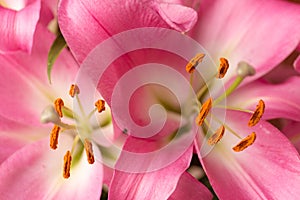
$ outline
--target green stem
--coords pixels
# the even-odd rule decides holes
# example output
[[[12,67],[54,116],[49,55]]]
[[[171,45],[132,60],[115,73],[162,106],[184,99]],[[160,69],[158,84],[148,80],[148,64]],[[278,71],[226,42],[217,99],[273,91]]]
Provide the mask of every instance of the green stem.
[[[234,81],[230,87],[219,97],[215,100],[213,104],[217,104],[224,100],[227,97],[237,88],[244,79],[245,77],[238,76]]]

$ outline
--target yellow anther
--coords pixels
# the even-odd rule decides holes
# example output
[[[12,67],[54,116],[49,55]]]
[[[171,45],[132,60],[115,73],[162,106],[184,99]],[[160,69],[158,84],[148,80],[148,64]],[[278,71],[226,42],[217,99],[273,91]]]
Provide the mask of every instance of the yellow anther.
[[[105,101],[103,100],[97,100],[99,101],[95,102],[95,105],[99,113],[100,113],[105,110]]]
[[[212,98],[209,98],[202,106],[200,112],[195,121],[197,125],[201,126],[203,123],[208,114],[212,107]]]
[[[58,140],[59,133],[61,128],[59,126],[55,125],[54,126],[51,132],[50,137],[50,147],[55,150],[57,148]]]
[[[265,108],[265,104],[263,100],[259,100],[259,102],[256,108],[256,109],[250,119],[248,123],[248,126],[251,127],[255,126],[260,120],[262,116],[264,113]]]
[[[222,57],[220,59],[220,63],[217,76],[216,77],[220,79],[224,77],[229,67],[229,63],[227,59]]]
[[[56,111],[61,118],[63,117],[62,108],[64,105],[64,103],[62,99],[61,98],[57,98],[59,99],[56,99],[54,103],[54,107]]]
[[[87,159],[89,164],[93,164],[95,160],[94,157],[92,146],[92,143],[87,139],[85,139],[84,144],[85,151],[87,156]]]
[[[256,138],[256,136],[255,132],[253,132],[245,138],[240,141],[237,145],[232,148],[235,152],[240,152],[247,148],[248,147],[253,144]]]
[[[199,62],[203,62],[202,61],[205,56],[205,54],[201,53],[198,54],[193,58],[190,60],[186,66],[186,71],[189,73],[193,73],[195,69],[199,63]]]
[[[207,140],[208,144],[213,145],[219,142],[223,136],[225,131],[225,128],[223,124],[208,140],[208,142]]]
[[[72,97],[76,96],[75,95],[80,93],[79,87],[77,85],[73,84],[72,84],[69,91],[69,95]]]
[[[63,177],[66,178],[66,179],[70,177],[70,171],[72,158],[71,153],[70,151],[67,151],[64,157],[64,161],[63,172]]]

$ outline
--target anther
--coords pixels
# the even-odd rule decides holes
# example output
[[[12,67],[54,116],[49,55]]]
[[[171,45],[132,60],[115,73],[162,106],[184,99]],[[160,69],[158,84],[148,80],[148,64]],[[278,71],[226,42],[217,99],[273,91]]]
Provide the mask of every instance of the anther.
[[[237,74],[242,77],[252,76],[255,75],[256,72],[253,66],[252,66],[246,62],[242,61],[243,62],[239,62],[237,68]]]
[[[229,67],[229,63],[227,59],[222,57],[220,59],[220,63],[217,76],[216,77],[220,79],[224,77]]]
[[[79,87],[77,85],[73,84],[72,84],[69,91],[69,95],[72,97],[76,96],[75,95],[80,93]]]
[[[245,138],[240,141],[237,145],[232,148],[235,152],[240,152],[247,148],[248,147],[253,144],[256,138],[256,136],[255,132],[253,132]]]
[[[225,131],[225,128],[223,124],[208,140],[209,141],[207,141],[209,145],[213,145],[219,142],[223,136]]]
[[[250,119],[248,123],[248,126],[251,127],[255,126],[260,120],[264,112],[265,108],[265,104],[263,100],[259,100],[259,102],[257,106],[256,105],[256,109]]]
[[[195,69],[199,63],[199,62],[203,62],[202,61],[205,56],[205,54],[201,53],[198,54],[193,58],[190,60],[186,66],[186,71],[189,73],[193,73]]]
[[[70,177],[70,171],[72,158],[71,153],[70,151],[67,151],[64,157],[64,161],[63,172],[63,177],[66,178],[66,179]]]
[[[55,125],[54,126],[51,132],[50,137],[50,147],[55,150],[57,148],[58,140],[59,133],[61,128],[59,126]]]
[[[61,118],[63,117],[62,108],[64,105],[64,103],[62,99],[60,98],[59,98],[55,100],[54,105],[56,111]]]
[[[89,164],[93,164],[95,160],[94,161],[94,156],[92,147],[92,143],[87,139],[85,139],[84,143],[85,153],[86,151],[87,159]]]
[[[97,100],[99,101],[95,102],[95,105],[99,113],[100,113],[105,110],[105,101],[103,100]]]
[[[195,121],[197,125],[198,124],[200,126],[202,125],[204,121],[212,107],[212,98],[209,98],[202,106],[200,112]]]

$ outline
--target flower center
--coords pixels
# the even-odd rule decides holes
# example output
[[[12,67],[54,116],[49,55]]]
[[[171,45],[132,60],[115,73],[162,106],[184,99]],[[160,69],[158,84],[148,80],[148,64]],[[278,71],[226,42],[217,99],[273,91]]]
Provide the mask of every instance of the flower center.
[[[54,126],[50,134],[50,148],[54,150],[57,149],[58,143],[58,138],[60,133],[68,133],[72,135],[73,139],[73,144],[71,150],[67,151],[64,157],[63,176],[65,178],[69,178],[72,162],[72,158],[76,157],[81,156],[82,152],[77,149],[84,149],[86,153],[88,163],[92,165],[95,161],[95,158],[93,148],[93,140],[88,138],[91,138],[91,133],[96,129],[100,128],[102,125],[93,126],[90,121],[93,114],[98,111],[100,113],[105,110],[105,100],[100,100],[96,101],[94,109],[87,115],[84,110],[79,97],[80,91],[78,86],[73,84],[70,88],[69,95],[76,100],[79,106],[81,112],[80,114],[76,113],[71,109],[66,106],[61,98],[57,98],[54,102],[54,104],[49,106],[45,108],[41,115],[41,123],[53,123]],[[65,116],[75,123],[64,123],[62,120]]]
[[[223,94],[214,99],[210,97],[205,101],[203,101],[204,95],[209,89],[209,84],[207,84],[197,92],[197,99],[200,110],[198,115],[195,120],[195,123],[204,130],[205,137],[207,137],[207,143],[210,145],[214,145],[218,143],[222,138],[224,134],[226,129],[236,137],[240,139],[240,142],[233,147],[232,148],[234,152],[239,152],[244,150],[255,142],[256,137],[256,133],[253,132],[243,139],[237,132],[228,125],[221,120],[211,112],[213,107],[237,110],[252,114],[251,118],[249,119],[248,126],[251,127],[255,126],[260,120],[264,112],[265,105],[263,100],[259,100],[258,104],[254,112],[247,110],[239,108],[230,108],[219,104],[235,90],[242,82],[246,77],[251,76],[255,74],[255,70],[252,66],[245,62],[240,62],[238,65],[236,73],[237,73],[237,77],[235,79],[232,83]],[[191,79],[191,86],[192,84],[192,77],[196,67],[204,59],[204,54],[199,53],[186,66],[186,71],[190,73]],[[225,58],[220,58],[220,63],[217,74],[211,79],[210,78],[208,82],[212,81],[214,78],[221,79],[225,76],[227,71],[229,67],[229,61]],[[212,130],[206,118],[210,115],[220,126],[217,130]]]

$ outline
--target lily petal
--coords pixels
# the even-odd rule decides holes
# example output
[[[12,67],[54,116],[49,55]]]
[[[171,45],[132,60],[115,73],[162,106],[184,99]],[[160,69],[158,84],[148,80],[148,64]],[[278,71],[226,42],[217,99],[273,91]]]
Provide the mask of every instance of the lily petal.
[[[300,73],[300,56],[298,56],[295,61],[294,63],[294,67],[296,71]]]
[[[19,149],[28,144],[49,134],[49,133],[45,132],[45,129],[42,129],[38,127],[31,126],[13,121],[1,116],[0,117],[0,164]]]
[[[48,81],[46,72],[47,60],[47,55],[51,44],[54,39],[54,35],[49,32],[45,27],[37,26],[34,43],[31,55],[21,52],[8,55],[0,55],[0,62],[3,64],[1,69],[2,75],[0,81],[0,96],[2,100],[0,107],[0,115],[4,116],[9,119],[23,123],[40,126],[39,118],[41,113],[46,106],[53,103],[56,98],[68,96],[68,91],[70,86],[74,81],[78,66],[69,52],[63,51],[60,56],[55,65],[52,73],[54,74],[51,87]],[[66,98],[65,102],[70,98]]]
[[[267,122],[261,120],[260,124],[251,128],[247,127],[247,123],[251,115],[246,113],[235,111],[228,111],[226,117],[226,125],[237,132],[241,137],[245,137],[253,131],[257,135],[254,144],[241,152],[234,152],[232,149],[240,140],[226,129],[224,136],[220,142],[214,147],[210,153],[202,157],[199,152],[199,144],[196,142],[199,157],[206,173],[214,190],[220,199],[231,199],[234,197],[241,199],[296,199],[300,194],[299,186],[300,180],[300,161],[298,152],[285,136],[274,127]]]
[[[293,121],[289,121],[287,125],[286,124],[282,130],[282,131],[290,140],[294,145],[300,154],[300,122]]]
[[[61,135],[60,142],[65,143],[64,145],[59,145],[59,148],[55,151],[51,151],[48,143],[48,139],[39,141],[26,146],[18,151],[5,161],[0,167],[0,178],[1,176],[0,190],[2,198],[7,199],[17,199],[19,194],[19,198],[32,199],[96,199],[100,199],[102,180],[102,166],[99,162],[95,162],[93,165],[89,165],[86,160],[85,154],[83,151],[83,155],[77,164],[71,168],[71,175],[69,179],[64,179],[62,176],[63,157],[66,151],[67,146],[71,147],[73,140],[69,137]]]
[[[137,139],[130,137],[127,140],[117,164],[111,185],[109,193],[109,199],[151,199],[156,200],[166,199],[172,194],[176,187],[177,183],[184,172],[188,167],[191,159],[192,153],[192,146],[179,158],[176,161],[165,167],[154,171],[142,173],[135,173],[137,169],[133,169],[132,174],[129,171],[133,165],[142,166],[147,167],[148,163],[150,168],[149,160],[142,164],[145,160],[136,159],[131,160],[127,160],[126,151],[134,152],[145,153],[145,154],[153,148],[154,148],[157,143],[146,140]],[[123,168],[123,167],[127,169],[128,172],[123,171],[119,170]],[[152,162],[154,158],[153,158],[148,157]],[[158,160],[162,161],[161,159]]]
[[[66,40],[77,60],[81,63],[91,50],[98,44],[111,36],[121,32],[140,27],[163,27],[168,28],[172,27],[180,30],[181,31],[186,31],[195,23],[196,17],[195,19],[196,14],[194,10],[178,5],[167,5],[163,3],[161,8],[159,2],[152,0],[148,0],[132,1],[128,0],[124,1],[116,0],[104,0],[100,2],[95,0],[91,1],[85,1],[77,2],[70,0],[61,0],[59,4],[58,14],[58,18],[61,30]],[[177,12],[177,16],[173,14]],[[172,7],[176,10],[170,9]]]
[[[33,43],[34,34],[38,20],[39,20],[40,16],[41,0],[36,0],[34,1],[27,1],[24,8],[17,8],[21,10],[17,11],[0,6],[0,15],[2,16],[2,20],[0,22],[0,32],[1,36],[0,43],[0,53],[4,53],[18,51],[24,51],[30,54]]]
[[[300,121],[300,105],[296,102],[300,102],[300,92],[298,86],[300,83],[300,78],[296,76],[290,78],[283,83],[274,85],[260,81],[259,80],[248,84],[239,88],[231,95],[226,100],[229,106],[237,108],[249,109],[254,110],[257,103],[261,99],[265,102],[266,106],[265,112],[263,116],[264,119],[281,118],[286,118],[298,121]]]
[[[214,197],[213,196],[211,193],[205,186],[192,176],[189,173],[185,172],[180,178],[177,186],[176,189],[169,198],[168,200],[176,200],[185,199],[187,198],[191,200],[210,200]]]
[[[197,20],[197,13],[191,8],[185,7],[181,5],[177,4],[164,3],[160,3],[157,8],[158,12],[163,19],[174,29],[180,31],[187,31],[191,29],[195,24]]]
[[[279,1],[275,0],[265,1],[256,0],[250,1],[244,1],[234,0],[229,2],[225,0],[217,0],[215,1],[205,0],[201,2],[199,13],[199,19],[191,35],[195,39],[208,50],[211,55],[217,62],[220,57],[226,57],[230,63],[230,67],[225,78],[228,79],[235,75],[235,69],[239,61],[245,61],[254,66],[256,70],[256,75],[244,81],[256,79],[269,71],[283,60],[296,48],[299,43],[300,37],[300,30],[298,26],[300,19],[300,6],[286,1]],[[274,31],[275,27],[281,31]],[[292,37],[285,37],[290,34]]]

